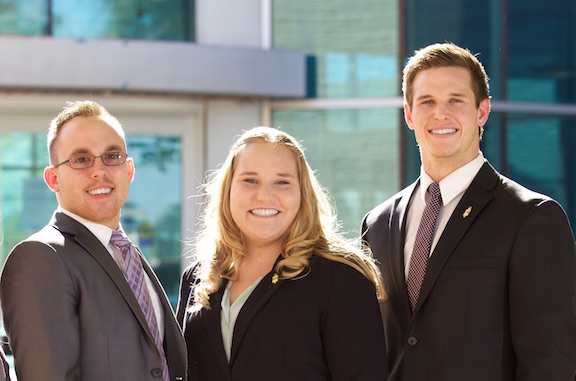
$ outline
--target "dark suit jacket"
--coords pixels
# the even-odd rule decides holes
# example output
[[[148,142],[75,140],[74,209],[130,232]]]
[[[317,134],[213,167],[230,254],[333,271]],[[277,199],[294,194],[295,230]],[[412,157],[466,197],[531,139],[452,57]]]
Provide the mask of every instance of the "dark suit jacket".
[[[404,273],[404,248],[407,208],[417,183],[405,189],[368,213],[362,224],[363,234],[380,263],[389,299],[382,306],[391,381],[471,381],[536,380],[573,381],[576,367],[575,285],[576,271],[574,240],[567,217],[561,207],[549,197],[532,192],[500,175],[486,162],[458,204],[432,254],[414,313],[410,309]],[[469,215],[464,212],[471,207]]]
[[[308,381],[335,380],[374,381],[387,380],[384,337],[378,303],[373,285],[357,271],[347,265],[314,257],[311,261],[311,272],[299,280],[281,280],[276,284],[272,283],[272,272],[263,278],[244,305],[235,324],[230,363],[227,362],[220,327],[220,307],[226,283],[210,298],[211,310],[203,309],[195,313],[185,312],[194,285],[193,268],[188,268],[183,275],[180,300],[177,316],[184,326],[184,333],[188,347],[190,379],[196,381]]]
[[[10,381],[10,370],[9,365],[6,359],[5,354],[2,348],[0,346],[0,361],[2,365],[0,368],[0,381]]]
[[[6,261],[0,284],[0,295],[6,331],[14,354],[16,371],[19,381],[40,381],[73,380],[92,381],[115,380],[129,381],[160,380],[161,360],[142,312],[135,297],[116,262],[97,238],[84,226],[67,215],[57,212],[47,226],[14,248]],[[159,294],[165,313],[165,325],[164,344],[171,380],[186,380],[186,350],[181,331],[162,288],[146,260],[142,257],[143,266]]]

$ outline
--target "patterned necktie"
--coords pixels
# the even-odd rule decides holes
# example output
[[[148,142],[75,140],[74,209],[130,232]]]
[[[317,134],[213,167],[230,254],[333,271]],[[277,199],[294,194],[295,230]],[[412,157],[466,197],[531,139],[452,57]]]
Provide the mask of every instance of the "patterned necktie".
[[[162,358],[163,377],[164,381],[169,381],[169,373],[161,338],[155,313],[150,295],[146,284],[144,272],[140,258],[130,240],[119,231],[113,231],[110,242],[119,248],[122,254],[123,264],[122,271],[132,290],[136,298],[145,317],[151,332],[154,338],[156,346]]]
[[[407,284],[411,307],[413,312],[416,305],[426,270],[431,248],[433,235],[438,214],[442,204],[442,200],[438,183],[434,182],[428,187],[429,199],[424,210],[416,235],[413,252],[410,263],[408,273]]]

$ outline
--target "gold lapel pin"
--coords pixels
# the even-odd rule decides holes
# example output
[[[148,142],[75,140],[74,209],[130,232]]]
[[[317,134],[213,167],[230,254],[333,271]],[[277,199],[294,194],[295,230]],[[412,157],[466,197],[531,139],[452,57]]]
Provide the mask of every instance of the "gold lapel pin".
[[[278,274],[276,273],[275,273],[272,278],[272,283],[275,284],[278,282],[279,278]]]
[[[472,206],[469,206],[464,212],[462,216],[464,218],[465,218],[470,214],[472,210]]]

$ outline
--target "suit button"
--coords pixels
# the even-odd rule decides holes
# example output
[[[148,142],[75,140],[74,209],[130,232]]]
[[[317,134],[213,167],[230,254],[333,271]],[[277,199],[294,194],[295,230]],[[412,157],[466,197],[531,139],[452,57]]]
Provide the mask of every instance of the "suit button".
[[[161,378],[162,376],[162,370],[159,368],[153,368],[151,372],[152,377],[157,378]]]
[[[412,336],[410,336],[407,341],[410,346],[412,346],[416,345],[418,341],[416,337]]]

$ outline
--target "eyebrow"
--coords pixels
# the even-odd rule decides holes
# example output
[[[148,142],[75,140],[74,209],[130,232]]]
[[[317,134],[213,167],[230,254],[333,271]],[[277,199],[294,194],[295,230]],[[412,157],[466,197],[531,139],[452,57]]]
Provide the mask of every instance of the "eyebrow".
[[[71,155],[86,154],[91,154],[91,152],[88,148],[80,147],[75,149],[71,152]],[[104,152],[116,152],[120,151],[123,152],[124,148],[119,146],[119,145],[114,144],[107,147]]]
[[[450,92],[448,95],[451,97],[460,97],[464,98],[469,97],[465,94],[467,93],[457,92]],[[421,95],[415,98],[415,100],[433,99],[436,98],[432,95],[428,94],[423,94],[425,95]]]
[[[245,171],[237,174],[240,176],[251,176],[258,175],[258,172],[254,171]],[[289,177],[293,178],[297,177],[289,173],[284,173],[280,172],[282,173],[276,173],[277,176],[284,177]]]

